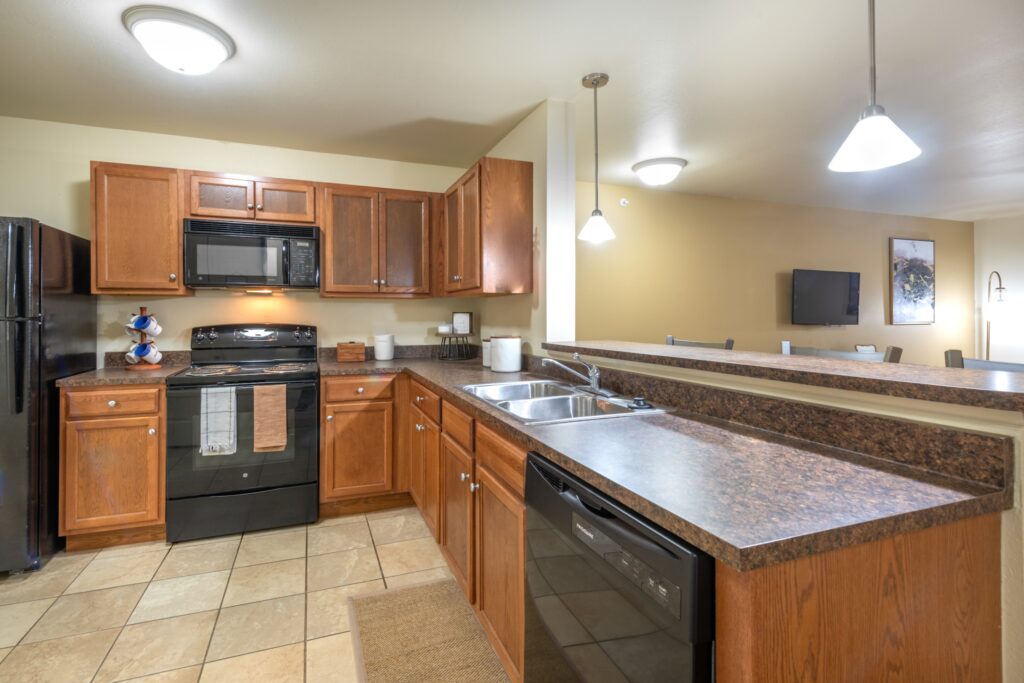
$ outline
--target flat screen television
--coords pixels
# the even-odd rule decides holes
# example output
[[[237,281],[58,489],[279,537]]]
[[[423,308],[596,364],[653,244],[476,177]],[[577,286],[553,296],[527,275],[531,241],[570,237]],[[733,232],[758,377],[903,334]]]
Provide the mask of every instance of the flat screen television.
[[[860,273],[794,269],[792,288],[792,323],[798,325],[857,325],[859,321],[859,303]]]

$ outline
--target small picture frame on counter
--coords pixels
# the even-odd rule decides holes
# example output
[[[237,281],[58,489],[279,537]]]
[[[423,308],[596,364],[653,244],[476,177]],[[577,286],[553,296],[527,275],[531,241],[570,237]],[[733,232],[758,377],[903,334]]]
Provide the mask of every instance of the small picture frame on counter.
[[[454,312],[452,319],[452,332],[455,334],[465,335],[472,334],[473,330],[472,322],[473,314],[470,312]]]

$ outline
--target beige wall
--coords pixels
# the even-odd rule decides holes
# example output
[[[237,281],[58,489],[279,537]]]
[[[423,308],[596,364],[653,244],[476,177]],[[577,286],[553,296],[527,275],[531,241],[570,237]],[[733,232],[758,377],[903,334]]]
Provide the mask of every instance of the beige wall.
[[[798,345],[851,350],[856,343],[903,346],[905,362],[942,365],[944,349],[974,350],[973,225],[968,223],[692,195],[622,186],[601,185],[602,207],[618,238],[600,245],[580,243],[577,248],[577,338],[663,342],[666,334],[708,341],[734,337],[738,349],[775,352],[784,338]],[[936,324],[925,326],[888,326],[888,237],[936,239],[937,305]],[[791,270],[797,268],[861,272],[861,324],[847,327],[811,327],[790,325]],[[577,183],[577,222],[582,225],[593,206],[593,183]],[[629,200],[628,208],[619,205],[622,198]]]
[[[1001,361],[1024,362],[1024,215],[998,219],[978,221],[975,225],[975,245],[976,303],[978,315],[978,357],[983,357],[985,340],[984,335],[985,321],[992,320],[991,359]],[[991,271],[999,271],[1006,289],[1003,304],[992,305],[987,302],[987,282]]]
[[[176,167],[443,192],[465,169],[319,153],[149,133],[0,117],[0,150],[5,162],[0,167],[0,215],[27,215],[82,236],[89,236],[89,161],[96,160]],[[315,294],[290,293],[272,297],[254,297],[225,292],[208,292],[185,298],[131,297],[100,297],[99,352],[125,349],[128,340],[121,331],[121,323],[138,305],[148,305],[166,330],[158,341],[162,350],[188,348],[188,328],[212,323],[249,321],[310,323],[320,326],[324,345],[351,339],[369,341],[375,332],[395,332],[398,343],[434,343],[433,329],[439,322],[450,319],[451,311],[478,311],[479,299],[441,299],[420,301],[338,300],[319,299]]]

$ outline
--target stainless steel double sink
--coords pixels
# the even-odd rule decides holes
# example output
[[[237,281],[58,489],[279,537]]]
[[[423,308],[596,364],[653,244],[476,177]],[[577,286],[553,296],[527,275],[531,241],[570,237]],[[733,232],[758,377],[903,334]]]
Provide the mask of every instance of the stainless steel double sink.
[[[462,389],[527,424],[535,425],[618,417],[625,417],[665,413],[663,409],[652,407],[638,408],[630,401],[622,398],[601,396],[576,388],[566,383],[550,380],[538,380],[466,385]]]

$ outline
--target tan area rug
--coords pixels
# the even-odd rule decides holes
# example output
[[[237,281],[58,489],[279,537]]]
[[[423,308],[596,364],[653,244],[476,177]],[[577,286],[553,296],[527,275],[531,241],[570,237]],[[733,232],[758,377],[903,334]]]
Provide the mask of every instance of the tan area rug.
[[[505,683],[509,680],[464,595],[454,580],[447,579],[401,589],[350,597],[350,613],[353,617],[353,633],[362,682],[367,683],[484,683],[488,682]]]

